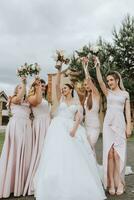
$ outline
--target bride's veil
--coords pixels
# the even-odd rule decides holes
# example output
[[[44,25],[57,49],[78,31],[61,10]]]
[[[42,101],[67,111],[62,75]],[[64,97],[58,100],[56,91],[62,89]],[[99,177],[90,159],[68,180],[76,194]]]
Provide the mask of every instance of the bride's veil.
[[[74,97],[74,101],[78,106],[78,111],[80,118],[81,123],[83,119],[83,108],[80,101],[77,91],[74,89],[74,95],[73,99]]]
[[[76,103],[80,105],[81,105],[81,103],[77,92],[74,88],[73,98]]]

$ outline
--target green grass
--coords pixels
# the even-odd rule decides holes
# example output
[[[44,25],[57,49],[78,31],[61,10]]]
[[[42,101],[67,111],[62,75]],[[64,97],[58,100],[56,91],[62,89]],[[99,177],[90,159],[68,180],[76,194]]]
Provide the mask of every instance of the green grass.
[[[134,141],[134,132],[133,130],[132,136],[127,140],[130,141]]]

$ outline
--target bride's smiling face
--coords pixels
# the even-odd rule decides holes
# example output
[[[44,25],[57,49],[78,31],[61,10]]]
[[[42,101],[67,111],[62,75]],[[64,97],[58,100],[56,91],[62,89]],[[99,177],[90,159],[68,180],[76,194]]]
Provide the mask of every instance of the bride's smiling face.
[[[66,85],[64,85],[64,87],[62,89],[62,94],[65,96],[67,96],[71,94],[72,90]]]

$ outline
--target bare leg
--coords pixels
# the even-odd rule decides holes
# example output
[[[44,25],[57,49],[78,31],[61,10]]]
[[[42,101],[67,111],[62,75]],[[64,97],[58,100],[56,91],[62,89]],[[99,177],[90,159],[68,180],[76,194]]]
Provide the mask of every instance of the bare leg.
[[[114,158],[114,150],[112,146],[111,148],[108,155],[108,173],[109,187],[109,192],[112,196],[113,195],[115,194],[115,190],[114,177],[114,165],[115,167]]]
[[[91,138],[88,136],[87,138],[90,145],[95,155],[96,158],[95,148],[95,144],[91,142]]]
[[[115,165],[114,178],[115,184],[117,188],[117,190],[116,194],[119,195],[123,194],[124,192],[124,186],[121,179],[120,174],[120,158],[117,152],[116,151],[115,149],[114,151],[114,157]]]

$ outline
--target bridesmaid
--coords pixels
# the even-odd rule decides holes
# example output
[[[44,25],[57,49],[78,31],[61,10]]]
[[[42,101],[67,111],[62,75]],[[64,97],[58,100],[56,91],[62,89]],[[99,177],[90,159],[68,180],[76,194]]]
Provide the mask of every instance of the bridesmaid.
[[[12,117],[11,117],[7,126],[4,144],[1,155],[0,162],[0,198],[8,198],[12,192],[13,194],[14,192],[14,196],[19,196],[23,194],[25,182],[27,177],[31,159],[32,145],[32,136],[31,121],[29,118],[30,114],[30,110],[29,105],[26,100],[26,87],[25,80],[22,80],[22,83],[16,87],[14,94],[11,98],[10,96],[9,104],[9,108],[12,114]]]
[[[36,79],[33,83],[30,90],[28,98],[29,103],[30,103],[33,114],[34,117],[32,131],[33,129],[33,149],[31,163],[30,168],[23,195],[25,196],[28,192],[28,195],[33,195],[34,191],[33,186],[33,178],[35,174],[38,167],[42,150],[43,145],[47,130],[49,126],[50,122],[50,108],[48,103],[46,99],[45,100],[46,92],[46,84],[44,80],[42,79]]]
[[[100,131],[100,123],[99,116],[100,100],[100,96],[99,92],[92,79],[88,71],[87,67],[84,67],[85,74],[86,80],[85,78],[84,83],[85,91],[86,89],[85,95],[83,99],[83,103],[85,111],[85,125],[88,139],[95,153],[95,145],[98,139]]]
[[[126,138],[130,137],[131,133],[131,120],[130,107],[129,92],[125,91],[121,77],[119,73],[115,71],[111,72],[108,73],[106,77],[108,88],[103,81],[102,76],[100,70],[100,63],[98,58],[96,56],[95,61],[97,77],[98,81],[103,92],[107,99],[107,109],[104,121],[103,130],[103,160],[104,178],[104,182],[105,188],[109,187],[109,192],[112,196],[113,195],[115,194],[120,195],[124,193],[125,181],[124,179],[126,163],[126,148],[127,142]]]

